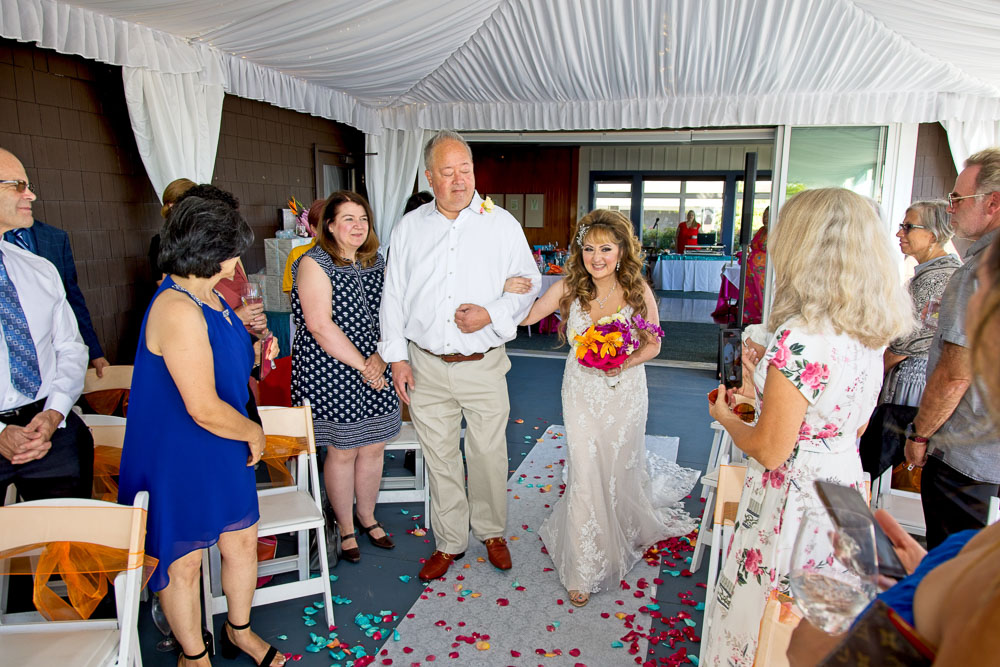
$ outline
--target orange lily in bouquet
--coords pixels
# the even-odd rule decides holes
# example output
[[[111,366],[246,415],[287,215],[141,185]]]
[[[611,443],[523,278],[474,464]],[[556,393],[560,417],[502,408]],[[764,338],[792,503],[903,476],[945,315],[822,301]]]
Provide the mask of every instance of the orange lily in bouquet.
[[[641,315],[637,314],[630,320],[619,312],[609,316],[603,317],[581,334],[573,337],[576,347],[577,360],[583,366],[604,371],[620,367],[624,364],[628,357],[640,344],[639,331],[646,331],[659,339],[665,334],[660,327],[644,319]],[[617,384],[618,377],[608,379],[610,384]]]

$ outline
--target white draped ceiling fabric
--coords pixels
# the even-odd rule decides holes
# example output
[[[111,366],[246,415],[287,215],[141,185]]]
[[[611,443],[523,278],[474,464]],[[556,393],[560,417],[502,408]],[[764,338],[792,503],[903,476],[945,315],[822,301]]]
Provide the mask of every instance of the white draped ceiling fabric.
[[[385,129],[412,132],[435,129],[514,131],[642,129],[727,126],[826,125],[945,122],[957,152],[979,150],[1000,117],[1000,2],[993,0],[621,0],[245,0],[230,2],[206,0],[0,0],[0,35],[113,64],[168,74],[190,74],[217,66],[226,92],[346,123],[376,137]],[[405,163],[411,142],[396,137],[380,140],[387,169]],[[383,175],[379,188],[403,188],[395,172]],[[370,193],[389,207],[383,192]]]

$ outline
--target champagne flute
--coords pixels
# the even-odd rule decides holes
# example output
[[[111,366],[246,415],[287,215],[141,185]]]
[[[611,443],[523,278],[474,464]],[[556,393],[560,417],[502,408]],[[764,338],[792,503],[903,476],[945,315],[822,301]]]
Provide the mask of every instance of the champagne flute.
[[[877,594],[877,582],[878,572],[873,517],[849,511],[839,511],[836,524],[825,509],[806,511],[799,528],[791,559],[790,582],[795,602],[811,624],[827,633],[834,634],[844,632]]]
[[[251,307],[258,305],[263,306],[263,297],[259,283],[249,281],[241,287],[241,298],[244,306]],[[261,342],[261,362],[263,363],[269,342],[272,336],[268,335]],[[266,326],[264,329],[254,331],[259,335],[263,334],[266,330]],[[270,368],[273,370],[275,366],[274,360],[270,360]]]

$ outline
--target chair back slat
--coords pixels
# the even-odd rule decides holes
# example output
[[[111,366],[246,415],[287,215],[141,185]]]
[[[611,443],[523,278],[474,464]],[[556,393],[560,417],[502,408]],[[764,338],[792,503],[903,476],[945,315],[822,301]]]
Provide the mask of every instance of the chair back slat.
[[[90,427],[95,446],[105,446],[109,447],[122,448],[125,434],[125,425],[95,425]]]
[[[103,377],[98,377],[95,369],[91,368],[86,371],[83,393],[85,394],[98,391],[117,389],[130,389],[133,372],[133,366],[127,365],[107,366],[103,372]]]
[[[144,534],[146,515],[141,509],[102,501],[70,498],[62,498],[16,504],[0,508],[0,550],[12,549],[33,544],[58,541],[68,541],[92,543],[114,548],[127,549],[134,553],[142,551],[142,544],[136,538],[136,528],[143,527],[139,533]]]

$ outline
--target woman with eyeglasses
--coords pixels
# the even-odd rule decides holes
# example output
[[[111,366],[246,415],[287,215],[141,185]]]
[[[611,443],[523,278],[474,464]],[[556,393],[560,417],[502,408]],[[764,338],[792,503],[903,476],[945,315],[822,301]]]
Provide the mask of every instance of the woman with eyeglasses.
[[[896,234],[902,252],[917,262],[914,276],[908,286],[917,320],[917,328],[892,342],[884,353],[884,379],[878,407],[873,415],[871,425],[862,438],[860,449],[865,470],[875,478],[892,465],[902,462],[905,439],[903,429],[915,415],[925,388],[928,353],[937,325],[937,307],[952,274],[962,263],[954,254],[947,253],[944,246],[954,234],[947,211],[948,202],[944,200],[917,201],[908,208]]]

